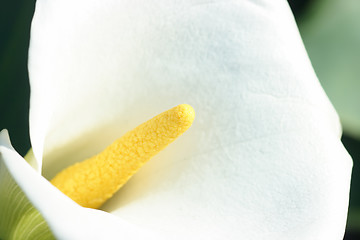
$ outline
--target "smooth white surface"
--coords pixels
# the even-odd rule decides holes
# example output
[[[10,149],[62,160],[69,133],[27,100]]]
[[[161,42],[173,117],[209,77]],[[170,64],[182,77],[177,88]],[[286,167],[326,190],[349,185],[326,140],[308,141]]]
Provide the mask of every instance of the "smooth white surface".
[[[103,209],[147,230],[160,231],[159,239],[342,239],[347,211],[349,185],[352,162],[339,140],[341,129],[337,115],[321,88],[311,67],[286,1],[202,1],[84,0],[38,0],[33,22],[29,64],[31,81],[31,134],[34,151],[39,160],[44,155],[43,174],[49,178],[66,166],[94,154],[127,131],[157,114],[181,103],[187,103],[193,106],[196,112],[195,124],[177,141],[147,164]]]

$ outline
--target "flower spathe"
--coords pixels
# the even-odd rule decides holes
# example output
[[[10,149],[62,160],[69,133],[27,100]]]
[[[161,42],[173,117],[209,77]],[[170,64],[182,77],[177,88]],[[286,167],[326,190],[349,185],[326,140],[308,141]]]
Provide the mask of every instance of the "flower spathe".
[[[61,239],[81,237],[91,239],[98,230],[105,227],[112,238],[140,239],[149,232],[160,239],[341,239],[345,226],[351,168],[351,160],[339,140],[341,129],[337,115],[321,88],[311,67],[286,1],[161,1],[75,0],[52,1],[38,0],[33,21],[29,63],[31,83],[31,101],[30,118],[32,143],[39,169],[42,165],[44,177],[51,178],[64,167],[93,155],[117,138],[153,115],[183,102],[190,103],[197,111],[197,119],[190,132],[152,160],[117,194],[101,208],[106,212],[82,208],[73,203],[32,170],[31,179],[41,179],[42,184],[48,186],[35,192],[23,184],[23,188],[30,200],[47,221],[55,236]],[[55,214],[47,213],[55,207],[69,223],[64,225]],[[85,218],[98,222],[98,226],[87,232],[92,225]],[[29,180],[14,176],[19,184]],[[71,226],[72,221],[77,222],[80,229]],[[45,201],[48,195],[52,197],[50,201]]]

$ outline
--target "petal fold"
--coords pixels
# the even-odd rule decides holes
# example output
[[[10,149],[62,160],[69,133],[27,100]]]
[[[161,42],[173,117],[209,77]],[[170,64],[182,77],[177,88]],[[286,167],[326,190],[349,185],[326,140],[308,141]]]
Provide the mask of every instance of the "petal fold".
[[[0,132],[0,175],[0,190],[1,194],[0,203],[1,214],[0,219],[0,237],[6,239],[51,239],[55,237],[57,239],[117,239],[121,238],[128,239],[145,239],[145,236],[152,240],[151,234],[143,229],[139,231],[138,227],[102,211],[84,208],[79,206],[54,187],[45,179],[41,176],[19,155],[12,148],[6,131]]]
[[[7,131],[3,130],[0,134],[0,213],[1,211],[0,220],[0,239],[36,239],[43,240],[54,239],[53,235],[44,219],[31,203],[9,172],[5,162],[4,148],[8,149],[12,149],[7,135]]]

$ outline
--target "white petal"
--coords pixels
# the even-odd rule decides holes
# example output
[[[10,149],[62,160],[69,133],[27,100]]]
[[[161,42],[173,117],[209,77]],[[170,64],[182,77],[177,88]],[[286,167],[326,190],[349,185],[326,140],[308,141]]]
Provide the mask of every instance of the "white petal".
[[[351,0],[337,1],[328,1],[324,0],[319,2],[311,15],[309,15],[307,21],[300,25],[305,45],[309,52],[310,57],[321,82],[338,112],[344,127],[344,130],[349,134],[359,138],[360,136],[360,109],[359,105],[360,99],[360,80],[359,82],[360,70],[359,66],[360,58],[360,50],[359,46],[360,40],[360,24],[360,17],[359,13],[360,9],[360,2]]]
[[[339,141],[341,130],[336,113],[321,88],[311,67],[286,1],[141,1],[95,1],[76,0],[50,1],[38,0],[33,24],[30,57],[32,95],[31,106],[31,127],[35,153],[41,155],[41,145],[45,143],[44,174],[49,177],[66,165],[94,153],[114,139],[152,116],[180,103],[188,103],[194,107],[197,115],[194,125],[185,135],[148,164],[103,208],[142,227],[161,230],[167,239],[210,239],[340,239],[343,234],[346,217],[351,166],[351,160]]]
[[[61,239],[121,239],[119,238],[130,239],[152,239],[144,230],[140,231],[137,227],[107,213],[98,210],[88,209],[81,207],[64,195],[36,172],[23,158],[14,151],[8,139],[7,132],[3,130],[0,134],[0,165],[4,163],[9,173],[31,202],[41,213],[46,220],[56,238]]]

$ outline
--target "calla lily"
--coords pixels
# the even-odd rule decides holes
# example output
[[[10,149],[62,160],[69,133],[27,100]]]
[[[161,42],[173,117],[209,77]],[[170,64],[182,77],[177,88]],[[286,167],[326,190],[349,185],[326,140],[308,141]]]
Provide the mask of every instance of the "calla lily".
[[[317,80],[303,46],[297,29],[286,1],[205,1],[201,0],[167,1],[72,0],[52,1],[38,0],[32,26],[29,63],[31,86],[30,133],[35,157],[34,169],[11,148],[6,132],[1,133],[1,161],[11,177],[31,203],[41,214],[55,237],[61,239],[308,239],[342,239],[345,227],[352,161],[340,142],[341,128],[337,115]],[[196,111],[196,118],[192,128],[171,146],[163,151],[143,167],[117,194],[98,210],[80,207],[54,187],[47,181],[63,168],[97,153],[114,140],[150,117],[180,103],[189,103]]]

